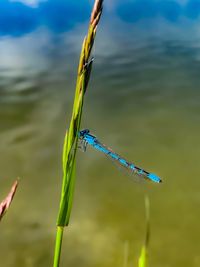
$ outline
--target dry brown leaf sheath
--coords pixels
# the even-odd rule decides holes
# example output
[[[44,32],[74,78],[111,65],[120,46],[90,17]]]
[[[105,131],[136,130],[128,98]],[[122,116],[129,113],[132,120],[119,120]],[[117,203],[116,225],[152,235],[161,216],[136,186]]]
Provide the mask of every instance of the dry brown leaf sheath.
[[[11,204],[12,200],[14,196],[18,185],[18,181],[16,180],[13,185],[9,193],[5,199],[0,203],[0,220],[1,220],[3,216],[4,216],[8,209]]]

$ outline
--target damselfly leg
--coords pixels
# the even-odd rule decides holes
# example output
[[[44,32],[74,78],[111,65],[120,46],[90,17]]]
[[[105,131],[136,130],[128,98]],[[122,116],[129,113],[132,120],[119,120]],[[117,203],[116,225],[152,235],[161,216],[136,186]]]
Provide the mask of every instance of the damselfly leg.
[[[81,140],[80,141],[78,147],[82,152],[86,152],[87,146],[88,143],[83,139]]]

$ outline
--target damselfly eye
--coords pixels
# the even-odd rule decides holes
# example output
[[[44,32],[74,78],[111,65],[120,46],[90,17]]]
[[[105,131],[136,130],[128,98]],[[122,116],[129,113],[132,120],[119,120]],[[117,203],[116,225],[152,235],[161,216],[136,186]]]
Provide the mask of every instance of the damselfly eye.
[[[85,135],[89,133],[89,130],[87,129],[85,129],[79,132],[79,138],[83,138]]]
[[[85,135],[86,134],[87,134],[91,131],[87,129],[83,130]]]

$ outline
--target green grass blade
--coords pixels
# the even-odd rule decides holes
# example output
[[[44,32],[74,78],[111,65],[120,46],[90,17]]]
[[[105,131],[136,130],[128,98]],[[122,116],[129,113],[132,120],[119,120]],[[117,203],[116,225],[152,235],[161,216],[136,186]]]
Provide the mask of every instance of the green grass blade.
[[[138,266],[141,267],[147,267],[147,249],[145,245],[142,247],[142,248],[138,263]]]
[[[142,247],[140,256],[138,262],[138,267],[147,267],[148,265],[148,250],[150,235],[150,209],[149,200],[148,196],[145,196],[145,205],[146,221],[146,228],[145,241],[143,246]]]

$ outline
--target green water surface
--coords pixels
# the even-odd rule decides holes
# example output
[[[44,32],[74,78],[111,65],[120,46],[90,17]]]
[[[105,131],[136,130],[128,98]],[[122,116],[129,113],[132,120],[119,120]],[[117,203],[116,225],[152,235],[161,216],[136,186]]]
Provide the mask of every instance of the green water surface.
[[[151,214],[151,233],[149,254],[150,266],[157,267],[200,267],[200,234],[199,227],[200,215],[199,211],[200,201],[200,166],[199,162],[200,148],[199,141],[200,131],[199,50],[189,42],[174,38],[166,40],[159,37],[139,40],[119,40],[106,38],[102,25],[95,46],[95,60],[91,79],[84,105],[82,128],[89,128],[101,141],[132,162],[159,175],[163,180],[163,184],[139,183],[119,170],[101,153],[88,148],[87,153],[78,152],[77,169],[77,177],[73,207],[70,225],[65,231],[61,266],[86,267],[115,267],[123,265],[124,247],[128,242],[130,266],[137,266],[137,261],[144,238],[145,228],[144,195],[148,194],[150,198]],[[55,234],[55,227],[60,195],[62,174],[61,161],[63,137],[70,120],[74,91],[77,61],[82,39],[81,34],[74,48],[71,42],[61,41],[50,46],[48,53],[44,50],[44,62],[36,64],[38,59],[42,60],[38,51],[33,51],[37,61],[33,64],[34,57],[24,65],[2,66],[0,77],[0,193],[2,200],[15,178],[20,176],[20,184],[15,198],[10,210],[1,223],[0,244],[1,267],[36,267],[52,266]],[[75,38],[76,31],[71,38]]]

